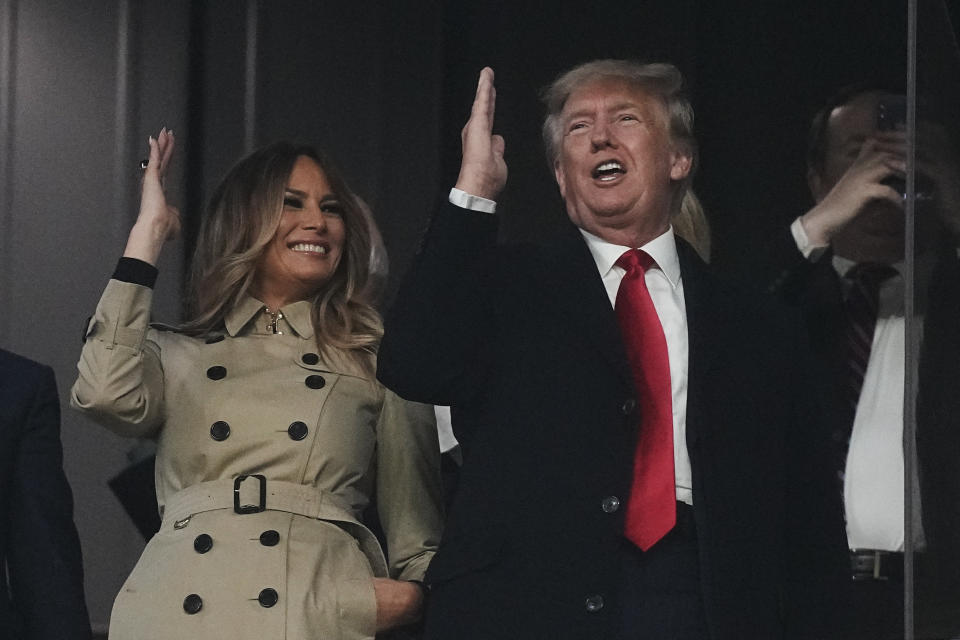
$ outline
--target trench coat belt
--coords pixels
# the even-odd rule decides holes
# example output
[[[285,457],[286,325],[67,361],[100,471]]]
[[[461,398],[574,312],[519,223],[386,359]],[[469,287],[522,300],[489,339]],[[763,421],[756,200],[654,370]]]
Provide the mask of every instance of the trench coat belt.
[[[343,500],[331,493],[305,485],[267,479],[266,484],[265,509],[290,513],[330,522],[339,527],[356,539],[361,550],[369,561],[375,577],[388,577],[388,569],[384,554],[374,534],[356,519]],[[223,479],[200,483],[187,487],[167,498],[164,506],[162,528],[199,513],[222,509],[234,510],[234,479]],[[251,477],[248,481],[256,483],[256,479]]]

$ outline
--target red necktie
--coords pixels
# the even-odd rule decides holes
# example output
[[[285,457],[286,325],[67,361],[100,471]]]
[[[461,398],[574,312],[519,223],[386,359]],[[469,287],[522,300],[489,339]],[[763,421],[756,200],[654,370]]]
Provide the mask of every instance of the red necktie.
[[[617,294],[615,308],[630,363],[640,408],[640,427],[635,455],[633,480],[625,520],[625,536],[645,552],[672,529],[676,521],[676,510],[671,381],[667,347],[663,329],[645,282],[644,273],[656,262],[642,250],[632,249],[623,254],[616,264],[626,270]]]

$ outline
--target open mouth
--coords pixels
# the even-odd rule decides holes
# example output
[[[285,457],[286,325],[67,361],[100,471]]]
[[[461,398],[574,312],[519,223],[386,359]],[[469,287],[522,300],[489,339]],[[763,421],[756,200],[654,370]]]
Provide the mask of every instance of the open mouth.
[[[626,172],[621,163],[614,160],[609,160],[597,165],[592,172],[592,177],[603,182],[607,182],[615,180],[621,175],[625,174]]]
[[[322,255],[326,255],[329,250],[328,246],[324,244],[304,243],[297,243],[290,247],[292,251],[303,253],[312,253]]]

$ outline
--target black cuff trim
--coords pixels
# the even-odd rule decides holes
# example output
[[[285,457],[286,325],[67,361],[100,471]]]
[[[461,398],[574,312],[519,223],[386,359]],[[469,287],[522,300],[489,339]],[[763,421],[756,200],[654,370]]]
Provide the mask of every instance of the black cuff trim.
[[[121,257],[111,278],[118,280],[147,287],[153,289],[158,275],[158,269],[152,265],[144,261],[135,258]]]

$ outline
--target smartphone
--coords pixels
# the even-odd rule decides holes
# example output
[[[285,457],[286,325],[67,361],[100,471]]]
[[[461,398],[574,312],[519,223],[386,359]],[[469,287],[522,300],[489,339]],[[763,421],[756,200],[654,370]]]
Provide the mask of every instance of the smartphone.
[[[878,103],[876,113],[876,126],[879,131],[903,131],[906,127],[906,99],[905,95],[889,94],[882,97]],[[921,172],[917,174],[916,195],[917,201],[926,201],[932,199],[934,188],[932,180]],[[887,178],[883,182],[896,190],[902,197],[906,198],[906,180],[896,176]]]
[[[885,95],[878,103],[876,115],[876,123],[878,131],[904,130],[906,127],[906,97],[903,95]]]
[[[878,131],[889,131],[904,130],[906,126],[906,99],[904,95],[884,95],[878,103],[876,113],[876,126]],[[905,179],[897,176],[892,176],[883,180],[883,184],[890,186],[899,193],[902,197],[906,198],[906,184]]]

